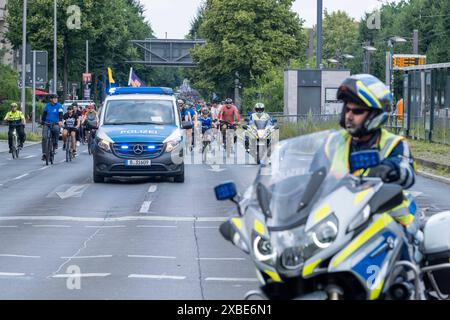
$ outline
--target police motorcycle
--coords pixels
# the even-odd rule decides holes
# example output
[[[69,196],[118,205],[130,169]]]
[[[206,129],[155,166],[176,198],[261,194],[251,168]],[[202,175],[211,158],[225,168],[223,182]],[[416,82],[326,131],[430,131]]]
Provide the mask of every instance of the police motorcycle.
[[[245,130],[245,147],[247,151],[252,155],[259,165],[266,152],[270,158],[271,145],[274,132],[278,129],[278,125],[276,125],[277,120],[264,119],[266,120],[256,120],[250,125],[243,125],[243,129]]]
[[[315,300],[359,299],[363,300],[388,299],[450,299],[450,211],[434,215],[413,236],[391,216],[393,212],[407,208],[412,214],[417,210],[412,196],[405,196],[401,186],[383,183],[381,179],[349,175],[339,176],[326,165],[321,152],[323,144],[330,131],[298,137],[280,142],[274,149],[270,161],[264,159],[254,182],[241,197],[232,182],[223,183],[215,188],[216,198],[220,200],[231,200],[236,204],[239,216],[231,218],[220,226],[221,235],[250,256],[256,266],[256,273],[261,285],[259,289],[248,292],[244,298]],[[351,165],[357,168],[375,167],[379,159],[378,151],[365,151],[351,155]],[[417,213],[415,219],[419,220]]]

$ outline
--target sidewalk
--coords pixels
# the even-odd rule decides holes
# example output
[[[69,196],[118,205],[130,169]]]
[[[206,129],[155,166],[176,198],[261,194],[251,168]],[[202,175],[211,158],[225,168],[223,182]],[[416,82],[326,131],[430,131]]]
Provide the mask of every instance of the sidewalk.
[[[9,151],[8,145],[8,141],[4,140],[0,140],[0,153],[7,152]],[[40,142],[28,142],[28,141],[24,143],[24,148],[38,144],[42,143]]]

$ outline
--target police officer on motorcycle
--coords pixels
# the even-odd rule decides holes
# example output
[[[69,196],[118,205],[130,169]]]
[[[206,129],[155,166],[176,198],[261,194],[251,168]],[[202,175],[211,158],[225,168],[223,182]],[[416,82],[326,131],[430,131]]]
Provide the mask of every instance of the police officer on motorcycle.
[[[378,150],[380,154],[380,164],[366,171],[365,175],[369,177],[379,177],[386,183],[397,183],[405,189],[412,187],[415,182],[415,164],[409,147],[404,137],[395,135],[382,128],[388,119],[388,112],[392,104],[392,95],[387,87],[376,77],[366,74],[361,74],[348,77],[338,89],[337,98],[344,102],[339,125],[344,129],[330,135],[325,145],[325,153],[331,163],[331,170],[335,172],[358,174],[350,170],[350,155],[354,152],[369,150]],[[414,216],[408,211],[403,211],[409,213],[394,218],[407,228],[414,220]],[[329,148],[334,148],[335,152],[328,153]]]
[[[272,123],[271,117],[270,117],[268,113],[265,112],[265,105],[262,103],[256,103],[254,107],[254,111],[251,115],[249,121],[249,125],[253,125],[256,121],[268,121],[266,125],[271,125]],[[246,152],[250,152],[249,146],[250,144],[249,137],[245,135],[245,146]]]

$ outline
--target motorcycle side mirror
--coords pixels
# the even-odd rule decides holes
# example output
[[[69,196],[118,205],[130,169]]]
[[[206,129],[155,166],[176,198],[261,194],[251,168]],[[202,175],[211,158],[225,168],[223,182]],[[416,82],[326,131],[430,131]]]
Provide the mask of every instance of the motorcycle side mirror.
[[[248,124],[250,120],[248,119],[250,118],[245,118],[244,121]]]
[[[267,218],[272,218],[272,215],[270,209],[270,196],[269,192],[266,187],[262,184],[258,183],[256,188],[257,198],[263,213]]]
[[[277,124],[278,120],[277,119],[273,119],[272,122],[273,124]]]
[[[234,232],[233,227],[230,221],[226,221],[220,225],[219,230],[222,236],[228,241],[232,242]]]
[[[378,166],[380,163],[380,156],[378,151],[376,150],[366,150],[368,151],[363,151],[355,152],[350,155],[350,165],[352,172],[362,169],[366,169]]]

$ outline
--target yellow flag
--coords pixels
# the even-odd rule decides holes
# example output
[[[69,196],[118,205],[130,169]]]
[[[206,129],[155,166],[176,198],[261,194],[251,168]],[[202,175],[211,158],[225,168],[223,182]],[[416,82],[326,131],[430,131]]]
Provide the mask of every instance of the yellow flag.
[[[108,67],[108,75],[110,85],[111,83],[115,83],[115,82],[112,76],[112,69]]]

